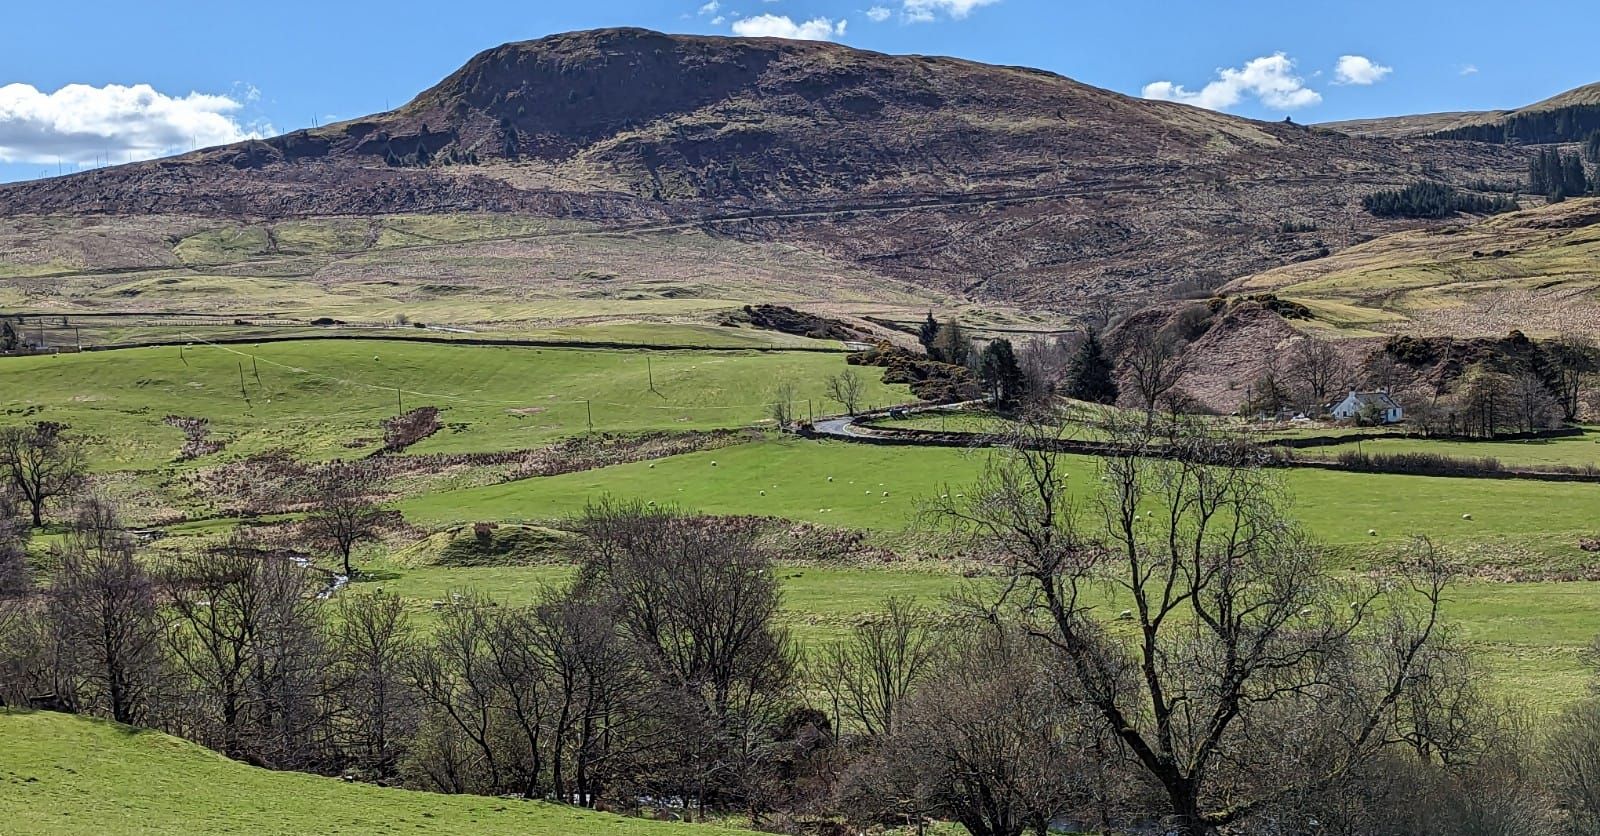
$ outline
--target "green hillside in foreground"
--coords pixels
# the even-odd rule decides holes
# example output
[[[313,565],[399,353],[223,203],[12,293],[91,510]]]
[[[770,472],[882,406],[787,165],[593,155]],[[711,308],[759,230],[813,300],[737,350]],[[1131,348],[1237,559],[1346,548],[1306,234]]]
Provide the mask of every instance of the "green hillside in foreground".
[[[172,736],[59,713],[0,713],[0,832],[15,834],[364,834],[375,833],[524,834],[528,836],[686,836],[739,833],[729,828],[646,821],[540,803],[486,797],[454,796],[384,788],[301,774],[274,772],[238,763]]]

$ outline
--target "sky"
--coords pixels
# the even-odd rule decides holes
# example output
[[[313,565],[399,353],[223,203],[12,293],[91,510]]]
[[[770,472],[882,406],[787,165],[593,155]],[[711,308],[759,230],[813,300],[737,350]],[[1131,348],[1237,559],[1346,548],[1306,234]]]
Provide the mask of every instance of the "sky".
[[[819,38],[882,52],[951,55],[989,63],[1038,67],[1130,95],[1170,99],[1253,118],[1309,122],[1426,112],[1512,108],[1600,79],[1600,62],[1590,48],[1543,48],[1564,31],[1583,44],[1600,28],[1600,4],[1590,0],[1529,0],[1516,6],[1472,0],[1372,0],[1247,2],[1227,0],[486,0],[458,4],[396,0],[380,4],[297,0],[245,3],[187,0],[85,0],[66,7],[30,0],[0,7],[0,182],[29,179],[284,132],[397,107],[490,46],[572,30],[628,25],[681,33]]]

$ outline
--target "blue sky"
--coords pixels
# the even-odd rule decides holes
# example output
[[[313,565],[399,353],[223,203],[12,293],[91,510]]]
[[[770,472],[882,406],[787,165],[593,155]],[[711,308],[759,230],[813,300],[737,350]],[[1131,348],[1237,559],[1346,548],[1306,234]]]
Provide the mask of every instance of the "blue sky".
[[[91,1],[67,6],[35,2],[9,4],[0,14],[0,180],[29,179],[87,165],[148,157],[254,134],[276,133],[398,106],[489,46],[568,30],[625,25],[705,34],[785,33],[824,38],[878,51],[954,55],[987,62],[1038,67],[1126,93],[1174,98],[1251,117],[1311,122],[1376,115],[1515,107],[1600,78],[1600,63],[1585,45],[1600,28],[1600,3],[1560,0],[1513,5],[1466,0],[1303,2],[1016,0],[608,0],[347,3],[336,0],[242,3],[184,0]],[[1574,46],[1557,50],[1545,46],[1568,36]]]

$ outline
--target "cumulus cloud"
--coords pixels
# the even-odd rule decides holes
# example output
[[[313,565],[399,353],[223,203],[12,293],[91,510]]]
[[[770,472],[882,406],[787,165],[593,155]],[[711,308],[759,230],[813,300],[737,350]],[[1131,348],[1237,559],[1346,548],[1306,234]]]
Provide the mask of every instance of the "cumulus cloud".
[[[1378,64],[1363,56],[1353,55],[1339,56],[1335,69],[1335,83],[1353,85],[1371,85],[1377,83],[1392,72],[1392,68]]]
[[[869,20],[876,23],[880,23],[885,21],[894,14],[889,8],[881,6],[875,6],[868,9],[865,13]]]
[[[836,23],[827,17],[817,17],[799,24],[789,17],[771,14],[763,14],[734,21],[731,28],[735,34],[745,37],[772,37],[799,40],[829,40],[842,37],[846,34],[847,21],[841,20]]]
[[[715,14],[720,8],[720,3],[716,0],[711,0],[703,4],[698,10],[698,14],[702,16]]]
[[[1476,65],[1468,64],[1461,67],[1458,74],[1465,76],[1477,74],[1480,70]]]
[[[941,14],[957,20],[966,18],[977,8],[999,2],[999,0],[902,0],[902,14],[908,22],[930,22],[937,19]]]
[[[1239,103],[1246,95],[1255,97],[1264,106],[1279,110],[1290,110],[1319,104],[1323,98],[1318,92],[1305,86],[1303,79],[1294,73],[1294,62],[1283,52],[1250,60],[1241,68],[1222,68],[1217,71],[1217,78],[1196,92],[1170,81],[1157,81],[1144,86],[1142,94],[1145,98],[1180,102],[1214,110],[1224,110]]]
[[[243,105],[234,97],[193,92],[179,98],[160,93],[147,84],[92,86],[74,83],[47,94],[28,84],[14,83],[0,87],[0,162],[42,163],[62,160],[86,165],[107,156],[110,160],[147,159],[190,149],[256,138],[272,131],[269,125],[254,130],[243,126],[234,115]]]

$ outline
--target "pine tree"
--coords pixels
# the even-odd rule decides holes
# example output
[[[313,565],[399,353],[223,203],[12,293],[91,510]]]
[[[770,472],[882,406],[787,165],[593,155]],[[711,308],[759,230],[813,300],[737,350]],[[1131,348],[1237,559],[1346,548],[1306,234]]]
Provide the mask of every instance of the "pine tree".
[[[1564,192],[1570,196],[1579,196],[1588,192],[1588,184],[1586,174],[1580,156],[1576,154],[1563,155],[1562,162]]]
[[[1114,404],[1119,394],[1111,363],[1106,355],[1095,331],[1090,331],[1080,347],[1072,367],[1066,393],[1070,397],[1078,400],[1104,404]]]
[[[998,403],[1013,403],[1021,399],[1025,393],[1025,377],[1018,362],[1012,344],[1008,339],[994,339],[984,348],[980,360],[979,376],[992,398]]]
[[[932,347],[938,334],[939,329],[939,325],[932,315],[931,311],[929,311],[925,320],[920,327],[918,335],[920,344],[922,345],[925,351],[931,352]]]

